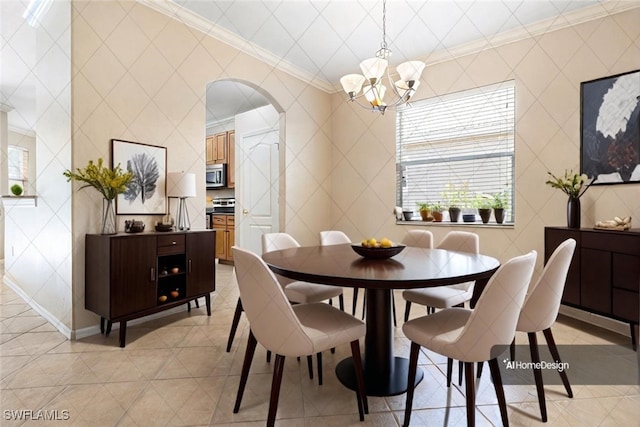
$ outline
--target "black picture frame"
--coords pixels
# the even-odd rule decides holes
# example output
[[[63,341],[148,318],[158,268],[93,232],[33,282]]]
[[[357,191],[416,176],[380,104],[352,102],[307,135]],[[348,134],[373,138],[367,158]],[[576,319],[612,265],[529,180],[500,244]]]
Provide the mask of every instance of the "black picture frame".
[[[121,215],[166,215],[166,175],[167,153],[166,147],[152,145],[117,139],[111,139],[111,155],[112,167],[119,165],[124,171],[130,171],[135,175],[124,193],[118,195],[116,199],[116,214]]]
[[[635,183],[640,183],[640,69],[580,83],[581,85],[580,169],[582,173],[593,179],[592,185],[601,185]]]

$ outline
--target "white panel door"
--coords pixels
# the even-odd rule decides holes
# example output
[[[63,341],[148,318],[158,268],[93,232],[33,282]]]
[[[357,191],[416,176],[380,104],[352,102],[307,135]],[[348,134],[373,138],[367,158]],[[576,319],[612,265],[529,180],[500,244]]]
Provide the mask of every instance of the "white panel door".
[[[262,254],[261,237],[263,233],[275,232],[279,230],[278,182],[279,176],[279,157],[278,152],[279,134],[277,130],[268,130],[263,132],[244,136],[241,141],[236,140],[236,144],[240,144],[241,149],[239,153],[242,157],[240,162],[241,176],[241,198],[240,215],[236,214],[239,224],[237,235],[241,247]]]

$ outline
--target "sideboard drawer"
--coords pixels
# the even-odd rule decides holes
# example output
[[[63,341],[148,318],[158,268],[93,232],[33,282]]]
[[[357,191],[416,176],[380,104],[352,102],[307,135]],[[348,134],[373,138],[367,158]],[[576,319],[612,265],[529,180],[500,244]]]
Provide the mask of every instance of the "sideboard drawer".
[[[179,253],[183,253],[185,250],[185,234],[171,234],[173,235],[161,236],[157,236],[157,250],[159,255],[163,255]]]

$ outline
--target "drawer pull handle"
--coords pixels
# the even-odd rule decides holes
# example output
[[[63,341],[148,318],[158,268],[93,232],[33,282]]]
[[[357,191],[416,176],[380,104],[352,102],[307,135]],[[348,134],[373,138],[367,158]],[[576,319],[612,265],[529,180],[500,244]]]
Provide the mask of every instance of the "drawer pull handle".
[[[152,267],[150,269],[150,281],[155,282],[155,269],[156,268]]]
[[[176,245],[178,243],[176,241],[172,241],[172,245]]]
[[[188,261],[188,272],[191,273],[192,269],[192,261],[190,258]]]

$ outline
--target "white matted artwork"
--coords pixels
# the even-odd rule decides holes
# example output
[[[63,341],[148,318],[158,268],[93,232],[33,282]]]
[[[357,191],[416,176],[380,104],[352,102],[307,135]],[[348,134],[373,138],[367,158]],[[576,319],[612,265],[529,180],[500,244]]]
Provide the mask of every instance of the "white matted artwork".
[[[147,215],[166,215],[166,147],[157,146],[134,142],[112,139],[111,153],[112,167],[119,165],[122,169],[132,173],[133,177],[125,192],[117,196],[116,203],[116,213],[120,215],[134,214]]]

